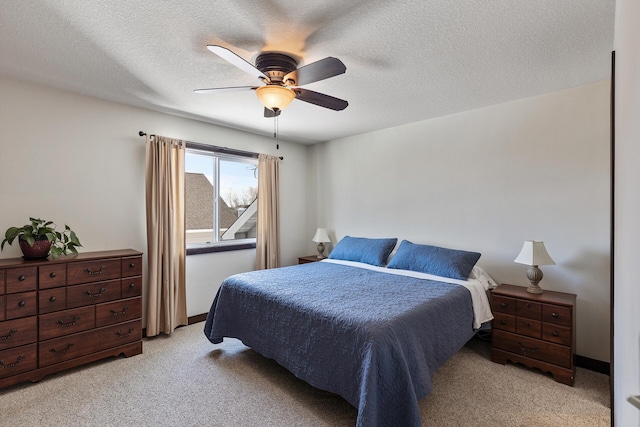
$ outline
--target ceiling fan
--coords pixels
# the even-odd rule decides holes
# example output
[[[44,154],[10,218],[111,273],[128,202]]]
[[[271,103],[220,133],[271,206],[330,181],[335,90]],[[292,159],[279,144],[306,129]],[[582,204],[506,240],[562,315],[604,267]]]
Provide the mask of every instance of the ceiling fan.
[[[260,79],[264,85],[260,86],[243,86],[201,89],[193,90],[197,93],[210,93],[230,91],[255,90],[258,97],[265,107],[264,112],[264,117],[274,117],[279,115],[282,109],[286,108],[293,99],[298,99],[322,107],[337,111],[344,110],[348,105],[347,101],[324,94],[298,87],[307,84],[326,79],[345,73],[346,67],[338,58],[328,57],[301,67],[297,68],[298,62],[290,56],[282,53],[272,52],[264,52],[257,57],[255,66],[228,49],[217,45],[207,45],[209,50],[244,71]]]

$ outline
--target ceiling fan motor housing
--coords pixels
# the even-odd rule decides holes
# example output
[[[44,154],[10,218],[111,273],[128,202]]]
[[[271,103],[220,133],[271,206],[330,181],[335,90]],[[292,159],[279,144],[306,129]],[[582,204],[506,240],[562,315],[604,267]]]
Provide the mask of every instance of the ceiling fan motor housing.
[[[272,52],[267,52],[259,55],[256,60],[256,68],[269,77],[270,82],[273,84],[283,84],[283,78],[297,68],[297,61],[288,55]],[[287,84],[295,85],[297,82],[290,82]]]

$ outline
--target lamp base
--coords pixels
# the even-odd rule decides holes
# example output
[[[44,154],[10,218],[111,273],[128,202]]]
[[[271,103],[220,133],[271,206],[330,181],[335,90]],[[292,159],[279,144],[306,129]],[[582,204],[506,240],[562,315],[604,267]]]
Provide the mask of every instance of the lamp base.
[[[323,243],[321,241],[317,246],[318,255],[317,256],[318,259],[322,259],[326,258],[323,254],[325,247]]]
[[[527,277],[531,284],[527,289],[527,293],[538,294],[542,294],[543,290],[537,284],[543,279],[543,274],[541,270],[536,266],[530,266],[527,271]]]

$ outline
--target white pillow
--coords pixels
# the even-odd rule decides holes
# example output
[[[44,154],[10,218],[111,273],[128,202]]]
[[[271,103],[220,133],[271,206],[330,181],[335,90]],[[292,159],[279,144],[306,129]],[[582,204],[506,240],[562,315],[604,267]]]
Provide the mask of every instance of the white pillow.
[[[482,268],[476,265],[473,268],[469,276],[469,277],[477,280],[483,284],[485,290],[496,288],[498,285]]]

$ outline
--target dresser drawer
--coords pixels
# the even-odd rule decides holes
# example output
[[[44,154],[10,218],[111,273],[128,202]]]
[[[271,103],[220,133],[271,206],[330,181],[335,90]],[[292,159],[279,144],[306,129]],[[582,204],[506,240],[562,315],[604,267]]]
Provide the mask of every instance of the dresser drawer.
[[[0,378],[4,378],[8,377],[35,369],[37,365],[37,344],[30,344],[24,346],[12,348],[6,350],[0,351]]]
[[[121,267],[122,277],[140,276],[142,273],[142,256],[136,256],[134,257],[126,257],[122,258],[121,263]]]
[[[34,316],[27,318],[12,320],[0,323],[0,350],[32,343],[36,342],[37,338],[37,318]]]
[[[572,368],[572,357],[571,348],[544,341],[513,334],[505,331],[496,330],[493,333],[492,343],[494,347],[516,354],[567,368]]]
[[[119,299],[121,298],[121,281],[119,280],[114,280],[83,285],[71,286],[67,287],[67,307],[71,308],[94,304]]]
[[[494,312],[493,329],[499,329],[514,332],[516,331],[516,320],[515,316],[498,312]]]
[[[1,321],[5,320],[5,303],[6,299],[4,295],[0,295],[0,321]]]
[[[64,310],[66,307],[66,288],[55,288],[38,292],[38,310],[39,314],[43,314],[61,310]]]
[[[38,276],[39,277],[38,286],[39,289],[45,289],[63,286],[66,285],[66,264],[54,264],[52,265],[44,265],[39,267]]]
[[[544,323],[542,330],[542,337],[544,340],[568,346],[572,345],[572,339],[571,328],[561,326],[548,323]]]
[[[541,303],[518,299],[516,303],[516,315],[520,317],[525,317],[531,319],[537,320],[541,320],[542,312],[541,308],[542,304]]]
[[[141,318],[141,297],[139,297],[96,305],[96,326],[99,327]]]
[[[37,286],[37,274],[38,268],[34,266],[32,267],[27,267],[11,268],[6,270],[6,292],[9,293],[23,292],[25,291],[36,290]]]
[[[70,285],[102,281],[121,277],[121,262],[119,258],[112,259],[105,259],[101,260],[72,263],[69,264],[67,270],[68,284]]]
[[[5,270],[0,270],[0,295],[3,295],[5,292],[5,279],[6,273],[5,275]]]
[[[58,363],[132,342],[141,340],[141,322],[139,320],[88,331],[40,342],[38,348],[38,353],[41,367],[52,365]]]
[[[6,295],[6,316],[7,320],[12,319],[36,315],[37,313],[37,294],[35,290],[30,292],[26,292]]]
[[[534,320],[520,317],[518,317],[516,323],[516,333],[530,337],[541,339],[542,335],[542,322]]]
[[[95,308],[91,306],[51,313],[39,316],[39,339],[43,340],[84,331],[95,327]]]
[[[138,277],[124,278],[122,279],[121,294],[122,298],[127,298],[134,297],[142,295],[142,276],[136,276]]]
[[[516,315],[516,299],[508,297],[492,294],[491,299],[491,307],[494,312],[507,313],[505,314]]]
[[[573,324],[572,310],[568,307],[566,307],[548,304],[543,304],[543,321],[569,327]]]

